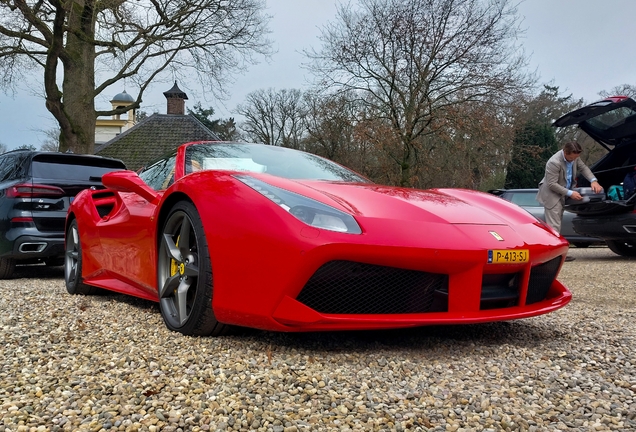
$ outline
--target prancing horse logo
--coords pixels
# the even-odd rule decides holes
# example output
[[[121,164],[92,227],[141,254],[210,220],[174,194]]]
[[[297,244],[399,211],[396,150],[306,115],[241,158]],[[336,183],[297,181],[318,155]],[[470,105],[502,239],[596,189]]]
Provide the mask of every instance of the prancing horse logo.
[[[489,232],[493,237],[499,241],[504,241],[503,237],[500,236],[497,232],[493,231],[489,231]]]

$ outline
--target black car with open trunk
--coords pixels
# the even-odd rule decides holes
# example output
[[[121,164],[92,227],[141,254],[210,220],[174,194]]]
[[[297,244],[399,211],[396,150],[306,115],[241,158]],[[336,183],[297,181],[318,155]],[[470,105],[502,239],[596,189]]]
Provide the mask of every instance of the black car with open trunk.
[[[625,256],[636,256],[636,195],[629,197],[612,197],[607,193],[614,188],[621,188],[625,176],[636,169],[636,101],[626,96],[615,96],[593,103],[563,116],[554,122],[555,127],[567,127],[575,124],[609,152],[590,167],[594,174],[605,191],[602,195],[580,203],[566,204],[566,210],[578,214],[573,220],[574,230],[583,235],[602,238],[615,253]],[[583,187],[589,186],[589,182],[580,176],[577,180],[577,186]]]

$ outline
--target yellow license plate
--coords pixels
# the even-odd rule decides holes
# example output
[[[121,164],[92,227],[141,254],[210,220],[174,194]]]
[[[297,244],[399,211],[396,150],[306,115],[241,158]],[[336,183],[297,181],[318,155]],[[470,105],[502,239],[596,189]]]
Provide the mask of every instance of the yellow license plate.
[[[488,263],[499,264],[507,264],[524,263],[529,261],[529,250],[488,250]]]

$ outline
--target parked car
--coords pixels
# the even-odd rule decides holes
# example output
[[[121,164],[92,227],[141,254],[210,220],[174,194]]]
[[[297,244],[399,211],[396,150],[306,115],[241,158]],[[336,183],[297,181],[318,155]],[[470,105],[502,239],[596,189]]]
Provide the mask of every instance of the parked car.
[[[590,167],[601,185],[607,193],[612,186],[620,186],[627,173],[634,170],[636,166],[636,103],[633,99],[623,96],[616,96],[596,102],[567,114],[555,121],[554,127],[567,127],[575,124],[609,152]],[[635,211],[636,196],[626,199],[611,200],[606,195],[605,198],[579,204],[566,205],[566,209],[578,215],[572,221],[574,229],[578,234],[603,238],[611,250],[620,255],[627,256],[636,256],[636,215]],[[586,179],[580,177],[576,186],[583,187],[590,186]]]
[[[527,188],[529,189],[502,189],[490,190],[489,192],[520,206],[529,212],[538,219],[545,221],[544,208],[536,199],[538,189]],[[575,232],[572,224],[572,220],[576,215],[570,211],[565,211],[563,217],[561,228],[561,233],[568,241],[571,245],[584,248],[594,244],[603,244],[603,240],[598,238],[585,236]]]
[[[568,250],[568,243],[557,233],[519,207],[487,193],[458,189],[419,190],[378,185],[331,161],[308,153],[270,145],[214,142],[185,144],[139,174],[127,170],[102,175],[107,190],[81,192],[72,203],[67,220],[65,279],[69,294],[88,293],[101,288],[156,301],[168,329],[191,335],[220,335],[231,325],[279,331],[355,330],[510,320],[544,314],[567,305],[572,294],[556,279]]]
[[[43,262],[47,265],[56,266],[64,264],[64,225],[67,211],[74,196],[84,188],[103,188],[100,177],[107,172],[126,169],[122,161],[102,157],[50,152],[42,152],[21,150],[0,154],[0,280],[11,277],[17,264],[29,264]]]

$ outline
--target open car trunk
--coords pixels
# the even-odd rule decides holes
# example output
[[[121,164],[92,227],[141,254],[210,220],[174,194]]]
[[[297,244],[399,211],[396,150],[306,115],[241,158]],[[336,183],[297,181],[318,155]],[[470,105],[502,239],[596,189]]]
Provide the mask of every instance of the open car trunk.
[[[631,212],[634,210],[636,202],[636,194],[628,200],[613,200],[609,199],[605,196],[601,198],[590,199],[589,201],[584,200],[579,203],[568,204],[566,201],[565,209],[580,216],[590,216],[607,215]]]
[[[601,194],[592,194],[589,182],[581,174],[577,179],[577,185],[585,199],[581,201],[566,201],[565,209],[582,217],[626,213],[634,210],[636,202],[636,196],[626,199],[611,199],[608,193],[613,186],[622,189],[622,183],[627,173],[633,171],[636,166],[636,101],[624,96],[615,96],[589,105],[567,114],[555,121],[553,125],[557,127],[566,127],[576,124],[599,144],[609,152],[590,167],[598,181],[605,191]]]

